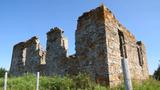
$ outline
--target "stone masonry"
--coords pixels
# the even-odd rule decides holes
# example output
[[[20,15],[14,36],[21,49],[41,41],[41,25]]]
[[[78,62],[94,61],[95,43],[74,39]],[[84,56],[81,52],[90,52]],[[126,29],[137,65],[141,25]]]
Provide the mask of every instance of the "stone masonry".
[[[120,84],[123,80],[123,76],[121,62],[121,58],[127,58],[132,79],[139,81],[148,79],[149,76],[147,64],[146,51],[144,43],[141,41],[137,41],[134,35],[131,33],[121,24],[119,22],[111,12],[110,10],[103,5],[102,5],[97,8],[85,13],[78,18],[78,22],[77,27],[75,34],[76,36],[75,41],[76,49],[75,47],[76,53],[73,55],[67,56],[68,40],[64,36],[62,30],[56,27],[50,30],[47,34],[47,39],[46,52],[41,47],[38,38],[34,37],[27,41],[19,43],[14,46],[13,51],[10,73],[15,76],[23,75],[25,73],[35,73],[39,71],[44,75],[50,76],[53,75],[58,75],[62,76],[66,74],[75,75],[80,72],[89,74],[94,81],[101,84],[105,85],[114,86]]]
[[[49,69],[46,69],[47,75],[58,75],[62,74],[60,75],[64,74],[63,69],[61,69],[59,65],[60,65],[62,60],[64,60],[67,56],[67,50],[68,44],[67,46],[68,41],[67,40],[64,36],[63,34],[64,32],[58,28],[56,26],[55,28],[50,30],[47,34],[47,45],[46,52],[47,50],[46,57],[46,67]]]
[[[38,68],[46,63],[45,60],[45,53],[42,49],[40,45],[39,41],[37,37],[32,37],[32,38],[25,42],[21,42],[15,45],[13,49],[13,52],[11,66],[10,71],[11,75],[17,76],[21,75],[25,73],[35,73],[39,71],[43,71]]]

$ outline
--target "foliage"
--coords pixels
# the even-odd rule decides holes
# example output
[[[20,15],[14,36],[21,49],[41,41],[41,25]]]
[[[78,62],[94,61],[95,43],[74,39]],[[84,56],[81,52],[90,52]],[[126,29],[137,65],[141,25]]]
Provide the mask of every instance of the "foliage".
[[[71,89],[73,85],[72,86],[73,82],[72,79],[71,79],[67,77],[63,77],[55,76],[53,77],[41,77],[40,80],[40,90],[70,90]]]
[[[140,83],[139,83],[134,82],[133,85],[134,83],[133,88],[135,90],[160,90],[160,81],[155,80],[152,78],[149,79]]]
[[[3,80],[4,79],[0,78],[0,90],[2,90],[3,84]]]
[[[42,76],[40,78],[40,87],[39,85],[40,90],[106,90],[106,88],[99,85],[97,85],[91,81],[91,80],[88,75],[84,74],[78,74],[80,75],[69,77],[71,76],[64,76],[62,77],[58,76],[54,76],[50,77]],[[26,74],[26,75],[19,77],[14,77],[8,78],[7,87],[8,90],[35,90],[36,86],[36,76],[32,74]],[[3,79],[0,79],[0,90],[2,89],[3,85]]]
[[[40,84],[39,89],[42,90],[124,90],[124,84],[110,89],[95,83],[91,80],[87,74],[79,74],[76,76],[64,76],[62,77],[58,76],[54,76],[50,77],[42,76],[40,78]],[[7,87],[8,85],[7,90],[35,90],[36,88],[36,76],[32,74],[28,74],[20,77],[9,77],[8,80]],[[138,82],[138,83],[134,81],[133,84],[133,90],[160,90],[160,81],[157,81],[151,78],[151,79],[142,82]],[[0,90],[2,90],[3,84],[3,80],[1,77],[0,82]]]
[[[154,77],[155,79],[160,81],[160,64],[158,68],[154,73]]]
[[[27,74],[21,77],[17,77],[9,78],[7,85],[7,88],[10,90],[35,90],[36,81],[36,77],[34,75],[30,74]]]
[[[0,68],[0,78],[4,77],[5,73],[7,70],[3,69],[5,68]]]
[[[75,89],[74,87],[75,90],[80,89],[85,90],[85,89],[89,90],[93,90],[94,86],[94,84],[91,80],[89,76],[90,75],[84,74],[79,73],[77,76],[71,77],[72,78],[74,82],[74,85]]]
[[[109,90],[109,89],[105,87],[98,84],[99,85],[95,85],[94,89],[91,90]]]

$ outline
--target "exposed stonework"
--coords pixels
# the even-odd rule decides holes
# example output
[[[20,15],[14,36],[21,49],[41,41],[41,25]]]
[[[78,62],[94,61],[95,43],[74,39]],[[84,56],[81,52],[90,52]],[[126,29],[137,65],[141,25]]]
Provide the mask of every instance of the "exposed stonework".
[[[90,74],[92,78],[96,80],[98,82],[105,84],[105,83],[107,84],[109,80],[108,71],[108,62],[107,57],[108,59],[107,53],[107,49],[106,40],[107,34],[105,30],[105,26],[104,21],[105,21],[104,16],[104,11],[103,7],[98,7],[97,9],[93,10],[88,13],[88,12],[83,14],[78,20],[78,24],[76,32],[76,56],[77,54],[79,61],[80,59],[80,66],[81,70]]]
[[[37,37],[32,37],[32,38],[25,42],[22,42],[15,45],[13,49],[12,61],[11,65],[10,72],[12,75],[17,76],[21,75],[25,73],[35,73],[41,70],[39,70],[40,65],[46,64],[45,63],[45,53],[41,48],[39,41]]]
[[[34,73],[39,71],[45,75],[63,75],[67,74],[74,75],[79,72],[83,72],[87,73],[91,76],[93,80],[104,85],[108,85],[112,86],[120,84],[123,80],[121,61],[122,57],[127,58],[132,79],[138,80],[144,80],[148,78],[148,70],[147,65],[146,50],[144,45],[141,41],[137,41],[135,37],[124,27],[123,27],[111,12],[110,10],[105,7],[106,6],[101,5],[101,6],[97,8],[85,13],[79,17],[78,22],[76,33],[75,32],[76,38],[76,53],[67,57],[68,41],[64,36],[63,31],[56,27],[50,30],[47,34],[47,40],[46,53],[40,49],[40,45],[37,38],[35,37],[25,42],[22,42],[14,46],[11,66],[10,73],[14,75],[21,75],[26,72],[30,72]]]
[[[13,49],[12,60],[11,64],[10,71],[11,74],[16,76],[21,75],[25,72],[25,62],[26,58],[25,60],[26,57],[25,52],[26,54],[25,47],[25,43],[23,42],[19,42],[21,43],[16,44]]]
[[[63,61],[67,56],[67,47],[68,47],[67,43],[67,39],[64,38],[63,31],[56,27],[56,28],[50,30],[47,34],[47,45],[46,52],[47,50],[46,57],[46,63],[47,71],[47,75],[57,75],[55,74],[61,75],[65,73],[63,73],[63,69],[61,69],[60,65],[61,61]]]

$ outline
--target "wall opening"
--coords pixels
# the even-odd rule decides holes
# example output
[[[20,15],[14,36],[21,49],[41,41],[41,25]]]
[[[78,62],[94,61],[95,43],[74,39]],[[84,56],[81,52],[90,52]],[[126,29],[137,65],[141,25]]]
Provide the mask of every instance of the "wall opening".
[[[142,49],[141,44],[137,42],[138,45],[137,48],[138,55],[139,63],[140,66],[143,66],[144,62],[143,61],[143,53]]]
[[[122,31],[118,30],[119,38],[120,45],[120,49],[121,57],[126,58],[127,58],[126,46],[124,45],[126,44],[125,41],[124,35]]]

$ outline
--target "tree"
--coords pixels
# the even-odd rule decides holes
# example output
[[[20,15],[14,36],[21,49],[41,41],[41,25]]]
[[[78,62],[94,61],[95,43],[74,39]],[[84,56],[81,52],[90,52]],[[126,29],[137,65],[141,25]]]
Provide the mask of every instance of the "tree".
[[[154,77],[155,79],[160,81],[160,64],[158,68],[154,73]],[[160,60],[159,61],[160,63]]]
[[[7,70],[4,69],[6,68],[0,68],[0,78],[3,77],[4,77],[5,73]]]

